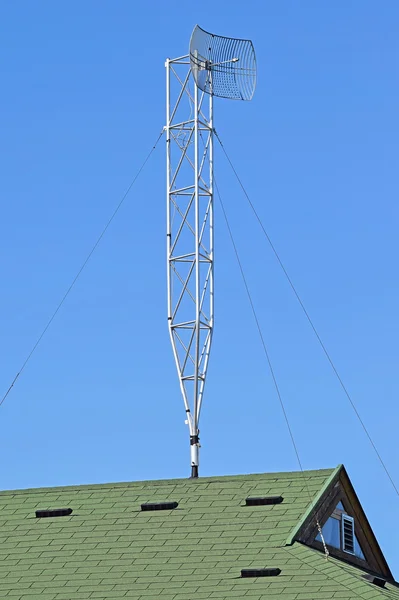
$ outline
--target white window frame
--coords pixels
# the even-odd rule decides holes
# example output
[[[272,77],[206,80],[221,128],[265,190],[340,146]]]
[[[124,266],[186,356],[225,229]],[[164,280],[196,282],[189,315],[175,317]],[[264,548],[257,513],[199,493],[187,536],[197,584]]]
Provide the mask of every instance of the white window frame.
[[[346,514],[342,513],[341,518],[341,528],[342,546],[342,550],[347,553],[352,555],[355,556],[355,537],[354,518]],[[345,526],[346,523],[350,523],[351,525],[353,545],[353,551],[346,548],[345,547],[345,533],[344,535],[345,528],[344,530]]]

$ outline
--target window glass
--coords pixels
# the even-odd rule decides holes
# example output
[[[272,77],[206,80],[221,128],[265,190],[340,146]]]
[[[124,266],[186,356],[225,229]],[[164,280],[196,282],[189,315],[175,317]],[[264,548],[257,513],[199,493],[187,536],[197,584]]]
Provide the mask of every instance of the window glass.
[[[330,517],[322,528],[323,536],[326,544],[339,549],[341,547],[340,534],[340,520]],[[319,532],[316,538],[319,541],[323,541]]]
[[[327,521],[322,528],[322,533],[326,544],[337,549],[342,549],[341,534],[341,519],[335,512]],[[363,560],[366,560],[357,538],[355,534],[354,539],[354,552],[355,556]],[[343,511],[346,515],[346,512],[341,501],[336,507],[336,510]],[[320,533],[316,536],[316,540],[322,542],[322,539]]]
[[[365,560],[365,557],[362,551],[359,543],[355,534],[354,541],[354,548],[355,556],[362,559],[363,560]]]

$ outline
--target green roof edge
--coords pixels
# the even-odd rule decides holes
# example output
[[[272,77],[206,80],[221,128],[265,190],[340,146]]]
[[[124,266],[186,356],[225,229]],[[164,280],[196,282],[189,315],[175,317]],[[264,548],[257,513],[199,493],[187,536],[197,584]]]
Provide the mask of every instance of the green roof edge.
[[[343,464],[339,464],[328,478],[318,493],[314,500],[313,500],[304,514],[302,518],[290,533],[286,541],[285,545],[291,545],[295,542],[295,537],[304,524],[312,514],[313,510],[325,492],[339,474],[343,468]],[[304,475],[306,472],[304,470]]]

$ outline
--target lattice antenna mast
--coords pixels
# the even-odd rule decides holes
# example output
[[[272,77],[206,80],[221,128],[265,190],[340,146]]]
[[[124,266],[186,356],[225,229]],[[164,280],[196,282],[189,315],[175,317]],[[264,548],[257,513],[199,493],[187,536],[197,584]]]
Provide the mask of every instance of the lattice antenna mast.
[[[214,224],[213,201],[213,135],[214,131],[213,106],[215,96],[232,99],[251,100],[256,82],[256,63],[252,42],[213,35],[196,26],[191,36],[189,55],[166,60],[166,92],[167,216],[167,258],[168,326],[189,428],[191,476],[198,477],[199,457],[199,423],[210,353],[214,323]]]

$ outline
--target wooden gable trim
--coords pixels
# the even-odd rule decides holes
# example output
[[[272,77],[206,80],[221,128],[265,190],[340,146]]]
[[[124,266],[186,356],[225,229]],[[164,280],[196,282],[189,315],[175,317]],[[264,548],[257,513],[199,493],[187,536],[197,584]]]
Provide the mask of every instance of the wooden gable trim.
[[[382,574],[388,579],[394,580],[393,576],[372,529],[347,473],[343,467],[340,478],[349,506],[346,510],[351,511],[350,513],[355,519],[355,533],[364,552],[370,553],[373,557],[379,568],[376,572]],[[346,509],[345,500],[343,503]]]
[[[366,560],[361,559],[336,548],[327,545],[330,554],[344,561],[369,570],[376,574],[393,581],[393,577],[391,572],[382,552],[344,467],[341,468],[317,503],[314,509],[295,536],[295,540],[324,552],[323,544],[315,539],[318,533],[316,514],[322,528],[331,515],[339,502],[341,501],[349,515],[353,516],[355,521],[355,534],[361,547]]]

